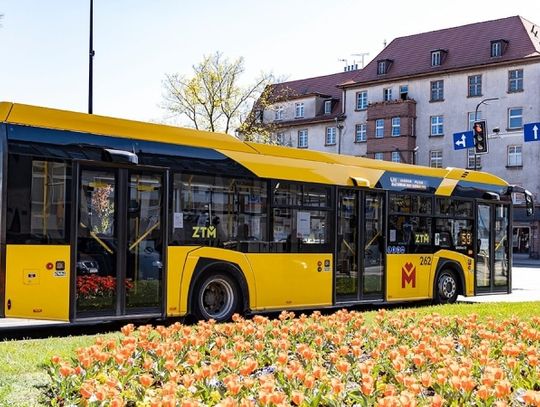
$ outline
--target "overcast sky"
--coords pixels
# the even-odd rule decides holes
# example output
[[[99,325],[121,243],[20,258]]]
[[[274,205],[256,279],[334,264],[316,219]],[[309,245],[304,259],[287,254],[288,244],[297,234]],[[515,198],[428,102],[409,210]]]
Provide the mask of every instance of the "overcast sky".
[[[94,113],[145,121],[163,119],[165,112],[159,108],[162,92],[162,83],[165,73],[191,74],[191,65],[198,63],[204,56],[220,50],[228,58],[244,57],[246,68],[245,81],[250,81],[262,70],[290,80],[335,73],[343,70],[344,58],[351,64],[362,59],[352,54],[370,53],[365,58],[366,63],[380,52],[384,44],[397,37],[482,21],[518,15],[540,25],[540,8],[537,1],[465,0],[440,1],[392,0],[381,1],[343,0],[186,0],[94,0]],[[0,14],[4,14],[0,29],[0,101],[10,101],[87,112],[88,102],[89,0],[0,0]]]

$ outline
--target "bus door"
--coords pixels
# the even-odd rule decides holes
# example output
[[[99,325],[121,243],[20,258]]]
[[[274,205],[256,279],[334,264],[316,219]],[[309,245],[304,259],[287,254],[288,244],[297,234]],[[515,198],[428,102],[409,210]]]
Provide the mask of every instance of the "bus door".
[[[511,245],[508,239],[510,235],[509,209],[509,205],[504,203],[480,202],[477,205],[476,265],[475,276],[475,290],[477,294],[496,292],[507,292],[511,289],[510,284],[510,254],[509,252]]]
[[[384,215],[384,194],[347,189],[339,189],[338,194],[337,233],[337,247],[335,279],[335,303],[349,303],[366,300],[383,300],[385,258],[384,227],[383,223]]]
[[[75,260],[75,275],[73,305],[75,319],[88,317],[134,315],[163,315],[163,284],[165,237],[163,188],[165,173],[153,170],[83,165],[77,165],[78,188],[76,221],[77,239],[73,256]]]

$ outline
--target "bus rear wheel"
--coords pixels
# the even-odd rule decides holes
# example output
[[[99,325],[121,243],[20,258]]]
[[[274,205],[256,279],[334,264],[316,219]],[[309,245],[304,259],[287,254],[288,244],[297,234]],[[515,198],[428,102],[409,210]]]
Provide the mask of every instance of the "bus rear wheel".
[[[453,303],[456,301],[458,294],[458,283],[456,275],[453,271],[445,269],[440,272],[437,279],[436,283],[435,292],[435,303],[440,304],[444,304]]]
[[[200,320],[208,320],[212,319],[221,322],[230,320],[233,314],[238,311],[240,300],[240,296],[238,286],[235,280],[228,275],[220,272],[213,272],[203,277],[196,285],[193,297],[193,315]]]

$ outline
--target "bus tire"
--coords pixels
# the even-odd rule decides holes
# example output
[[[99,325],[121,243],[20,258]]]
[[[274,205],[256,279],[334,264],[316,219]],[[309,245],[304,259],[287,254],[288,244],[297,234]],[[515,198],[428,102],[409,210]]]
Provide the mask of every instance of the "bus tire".
[[[438,275],[436,282],[435,289],[435,303],[440,304],[447,304],[454,303],[456,300],[458,295],[459,283],[456,273],[454,271],[447,269],[443,269]]]
[[[235,312],[239,312],[240,298],[240,292],[237,282],[229,275],[222,272],[210,272],[197,281],[193,294],[192,305],[193,316],[199,320],[208,320],[212,319],[218,322],[229,321]]]

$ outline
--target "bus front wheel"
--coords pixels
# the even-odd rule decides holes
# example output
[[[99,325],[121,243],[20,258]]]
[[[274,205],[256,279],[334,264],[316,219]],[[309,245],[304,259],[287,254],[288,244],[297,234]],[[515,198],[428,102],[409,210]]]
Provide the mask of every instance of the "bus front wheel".
[[[456,275],[453,271],[446,269],[440,272],[437,279],[436,283],[435,292],[435,303],[440,304],[444,304],[453,303],[456,301],[458,294],[458,283]]]
[[[233,278],[226,274],[218,272],[213,272],[203,277],[196,285],[193,298],[193,313],[195,317],[200,320],[207,320],[212,319],[221,322],[230,320],[233,314],[238,311],[240,300],[239,290],[236,282]]]

